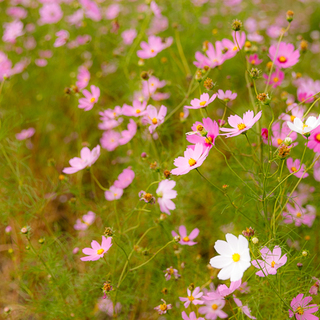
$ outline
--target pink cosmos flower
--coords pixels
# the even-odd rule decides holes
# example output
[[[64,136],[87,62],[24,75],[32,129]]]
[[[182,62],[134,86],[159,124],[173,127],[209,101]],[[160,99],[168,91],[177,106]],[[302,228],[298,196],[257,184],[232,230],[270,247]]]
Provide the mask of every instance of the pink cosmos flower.
[[[111,20],[112,20],[118,17],[119,13],[121,12],[121,8],[119,4],[115,3],[116,4],[112,4],[106,8],[105,13],[106,19]]]
[[[138,57],[144,59],[148,59],[154,57],[160,52],[171,45],[173,42],[173,38],[171,37],[167,38],[164,40],[160,37],[159,37],[152,35],[148,37],[148,44],[144,41],[142,41],[140,45],[142,49],[143,50],[138,50],[137,53]]]
[[[114,313],[119,314],[122,308],[122,306],[120,302],[117,302],[115,306],[115,311],[114,309],[114,305],[111,299],[107,297],[102,297],[104,298],[100,298],[97,304],[98,309],[102,312],[106,313],[109,317],[113,317]]]
[[[16,20],[10,23],[4,23],[3,27],[5,28],[4,33],[2,39],[4,42],[15,43],[17,37],[21,36],[24,34],[23,29],[23,24],[20,20]]]
[[[135,176],[135,174],[133,170],[129,167],[125,169],[119,175],[117,180],[114,182],[114,186],[118,188],[124,189],[128,187],[132,182]]]
[[[182,245],[187,245],[192,246],[196,244],[198,243],[193,241],[197,236],[198,236],[200,231],[199,230],[198,228],[193,229],[188,237],[187,232],[185,225],[181,225],[180,227],[179,225],[179,235],[174,231],[171,232],[173,237],[180,236],[180,241],[178,242]]]
[[[300,106],[295,103],[290,105],[289,105],[286,110],[286,113],[284,113],[282,113],[279,117],[279,119],[286,121],[289,121],[293,123],[295,118],[297,118],[302,119],[306,109],[304,106]],[[290,114],[286,114],[291,112],[291,116]]]
[[[189,316],[187,315],[185,311],[183,311],[181,315],[183,320],[206,320],[202,317],[197,318],[196,313],[194,311],[189,314]]]
[[[200,99],[194,98],[196,99],[191,100],[191,106],[186,106],[186,108],[191,109],[196,109],[203,108],[207,106],[212,102],[214,101],[217,95],[215,94],[213,94],[211,98],[210,98],[208,93],[203,93],[200,97]]]
[[[144,202],[151,204],[155,204],[156,200],[154,196],[153,195],[142,190],[141,190],[138,195],[140,199],[138,200],[142,201],[146,201]]]
[[[308,148],[312,150],[317,153],[320,152],[320,126],[318,127],[312,131],[311,130],[311,134],[308,139],[308,145],[307,143]]]
[[[61,30],[56,33],[57,39],[55,41],[54,45],[52,46],[57,47],[63,46],[66,43],[69,38],[69,32],[65,30]]]
[[[121,35],[122,39],[123,39],[123,43],[126,45],[131,45],[136,37],[137,35],[137,31],[134,29],[130,29],[123,31]]]
[[[113,186],[112,186],[108,189],[110,190],[105,191],[105,196],[106,200],[110,201],[117,200],[121,198],[123,194],[123,190],[124,189],[120,188]]]
[[[170,171],[174,175],[182,175],[187,173],[193,169],[200,167],[208,155],[209,150],[210,149],[203,146],[205,145],[198,143],[197,143],[194,148],[195,149],[187,148],[184,152],[184,157],[179,157],[174,160],[174,165],[178,168],[176,168]]]
[[[122,114],[126,116],[130,116],[137,117],[145,115],[148,112],[145,110],[147,106],[147,101],[140,102],[139,100],[133,100],[132,106],[130,106],[126,104],[123,105],[122,110]]]
[[[100,141],[102,148],[107,149],[105,150],[111,151],[115,150],[119,145],[119,141],[121,138],[121,134],[118,132],[113,130],[109,130],[109,131],[104,132]]]
[[[311,296],[303,298],[304,294],[299,294],[294,298],[293,298],[290,304],[291,308],[295,311],[293,313],[291,309],[289,309],[289,317],[292,318],[295,314],[295,318],[298,320],[317,320],[320,319],[312,314],[318,311],[319,307],[315,304],[307,305],[311,302],[312,298]]]
[[[46,59],[35,59],[35,64],[39,67],[43,67],[47,66],[48,62]]]
[[[281,42],[278,51],[277,50],[277,45],[272,45],[269,49],[269,56],[276,66],[280,68],[288,68],[293,66],[298,63],[300,55],[299,50],[295,50],[293,44],[289,43]]]
[[[86,67],[84,66],[80,66],[78,70],[77,80],[76,85],[80,91],[81,90],[83,89],[88,85],[90,78],[90,73]]]
[[[283,80],[284,80],[284,72],[279,68],[277,68],[271,75],[269,82],[270,85],[274,88],[275,88],[281,85]],[[264,74],[263,77],[264,78],[266,79],[266,83],[268,83],[268,78],[269,78],[267,74]]]
[[[134,120],[130,119],[128,124],[127,126],[127,130],[123,130],[121,133],[121,138],[120,136],[119,143],[120,145],[124,145],[128,143],[135,135],[137,131],[137,125]]]
[[[191,302],[193,305],[204,304],[204,301],[198,299],[201,298],[203,296],[203,292],[200,292],[200,287],[196,287],[193,291],[192,293],[188,287],[187,291],[188,297],[184,298],[185,297],[179,297],[180,301],[185,301],[184,306],[186,308],[188,308]]]
[[[266,144],[268,144],[268,139],[269,133],[267,128],[262,128],[261,130],[261,134],[263,142]]]
[[[263,61],[261,58],[260,60],[257,54],[253,54],[249,56],[248,60],[251,65],[258,65],[262,63]]]
[[[232,91],[230,90],[226,90],[224,93],[220,88],[217,95],[218,99],[222,100],[226,102],[232,101],[232,100],[236,99],[237,95],[237,93],[232,93]]]
[[[237,32],[233,31],[232,34],[232,35],[234,42],[234,46],[233,51],[235,51],[237,53],[239,50],[239,46],[241,50],[244,45],[246,40],[246,36],[245,32]]]
[[[285,253],[281,258],[281,249],[279,246],[275,246],[272,252],[266,246],[261,249],[260,248],[261,258],[264,260],[258,259],[259,260],[254,260],[251,262],[253,266],[261,270],[255,273],[259,276],[261,277],[265,277],[267,275],[274,275],[277,273],[277,269],[284,265],[287,261],[287,257]]]
[[[300,169],[300,160],[298,159],[297,158],[294,162],[292,158],[288,158],[286,162],[288,168],[290,172],[290,173],[294,173],[294,174],[297,178],[301,178],[301,177],[305,178],[309,176],[309,174],[305,172],[306,168],[305,164],[302,164]]]
[[[243,282],[237,290],[239,290],[241,292],[246,294],[250,292],[250,287],[249,287],[247,282],[244,282],[244,284]]]
[[[63,13],[59,4],[55,2],[51,2],[53,3],[44,3],[42,7],[39,9],[40,17],[39,23],[42,24],[52,24],[56,23],[62,19]]]
[[[227,133],[220,135],[226,135],[227,138],[231,137],[236,136],[250,129],[260,118],[262,114],[262,111],[258,112],[258,114],[254,117],[254,112],[250,110],[243,114],[243,119],[236,115],[230,115],[228,118],[228,122],[231,127],[234,129],[230,128],[220,128],[220,130]]]
[[[315,207],[311,206],[312,205],[307,205],[306,208],[300,207],[302,206],[295,202],[294,206],[287,204],[286,208],[288,212],[283,212],[282,214],[284,218],[284,223],[289,224],[293,223],[294,222],[297,227],[301,226],[303,224],[309,226],[307,227],[312,227],[312,225],[314,221],[316,216],[316,212]]]
[[[95,103],[99,101],[98,100],[100,96],[100,89],[97,87],[93,85],[91,85],[90,88],[92,92],[91,94],[87,89],[83,90],[83,95],[84,93],[85,98],[80,98],[78,108],[83,109],[85,110],[83,111],[88,111],[92,109]]]
[[[93,248],[85,248],[81,251],[85,254],[89,256],[85,257],[80,258],[80,260],[85,261],[94,261],[98,260],[103,257],[106,252],[111,248],[112,244],[112,238],[110,237],[106,238],[105,236],[102,236],[102,241],[101,246],[97,241],[93,240],[91,243],[91,247]]]
[[[159,315],[161,315],[167,313],[168,310],[172,309],[172,305],[170,304],[166,304],[166,301],[162,299],[161,300],[163,303],[153,309],[157,310]]]
[[[8,15],[16,19],[25,19],[27,17],[28,13],[24,8],[20,7],[9,7],[6,11],[7,15]]]
[[[165,278],[167,281],[171,279],[172,275],[177,281],[177,279],[182,276],[178,274],[178,270],[173,268],[172,266],[163,271],[165,274]]]
[[[84,13],[83,9],[79,9],[76,11],[71,15],[66,17],[67,22],[71,25],[74,25],[79,28],[81,25],[82,21],[84,17]]]
[[[212,320],[214,320],[218,318],[227,318],[228,316],[222,309],[225,305],[225,300],[222,298],[217,297],[205,302],[205,305],[200,307],[199,309],[199,313],[204,314],[205,314],[205,319]]]
[[[160,81],[157,77],[153,76],[151,76],[147,81],[143,81],[142,84],[142,92],[145,98],[148,99],[154,95],[157,89],[163,88],[166,84],[166,81],[164,80]]]
[[[161,10],[158,5],[157,5],[155,1],[151,1],[150,6],[150,8],[156,17],[161,17]]]
[[[292,140],[293,141],[297,139],[297,133],[295,132],[291,132],[291,131],[287,125],[286,123],[282,123],[282,128],[279,121],[272,123],[272,129],[271,127],[272,133],[271,142],[273,146],[277,148],[282,144],[286,137],[290,137]],[[268,138],[265,143],[267,144],[268,142]],[[292,144],[295,145],[297,144]]]
[[[233,297],[234,301],[236,304],[245,315],[251,319],[255,319],[257,318],[251,315],[251,311],[247,305],[243,306],[243,305],[240,299],[236,298],[236,297],[234,294]]]
[[[157,187],[156,193],[158,198],[158,202],[160,207],[160,211],[170,215],[170,210],[174,210],[176,207],[172,200],[170,199],[173,199],[177,197],[177,191],[172,189],[176,186],[176,182],[172,180],[162,180],[159,184],[158,189]]]
[[[31,127],[31,128],[26,129],[21,131],[21,132],[16,134],[16,139],[19,140],[24,140],[29,138],[33,136],[35,132],[35,129]]]
[[[75,224],[74,227],[75,230],[85,230],[94,222],[96,215],[94,212],[90,211],[87,214],[83,215],[81,219],[77,219]]]
[[[313,295],[317,295],[318,294],[318,290],[320,285],[320,280],[318,278],[314,277],[311,278],[315,281],[316,281],[312,286],[309,291],[309,293]]]
[[[162,105],[160,108],[159,113],[157,110],[154,106],[150,105],[148,105],[147,110],[147,118],[149,125],[150,123],[149,130],[150,134],[152,134],[157,127],[164,122],[164,119],[167,113],[167,109],[166,107]]]
[[[102,17],[99,8],[95,2],[90,0],[79,0],[80,4],[83,6],[86,17],[94,21],[100,21]]]
[[[84,147],[81,151],[80,154],[80,158],[76,157],[70,160],[69,163],[72,167],[64,168],[62,171],[63,173],[68,174],[72,174],[81,170],[87,167],[91,167],[92,163],[93,165],[99,157],[100,155],[100,145],[97,145],[96,147],[92,149],[92,152],[88,147]]]
[[[217,293],[219,293],[221,297],[225,297],[229,295],[239,288],[241,285],[242,280],[241,279],[237,281],[234,281],[230,282],[230,287],[228,288],[224,283],[223,285],[219,285],[217,289]],[[210,296],[210,292],[208,295]]]

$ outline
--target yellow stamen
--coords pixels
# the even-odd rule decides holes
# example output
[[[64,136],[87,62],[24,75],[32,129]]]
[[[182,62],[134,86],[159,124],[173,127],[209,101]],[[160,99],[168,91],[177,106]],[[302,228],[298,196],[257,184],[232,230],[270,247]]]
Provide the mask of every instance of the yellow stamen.
[[[320,133],[316,135],[316,140],[320,142]]]
[[[139,109],[137,109],[136,112],[138,114],[142,111]]]
[[[297,116],[291,115],[290,119],[292,123],[296,117]]]
[[[297,217],[301,217],[302,215],[299,211],[296,215]]]
[[[276,263],[275,262],[275,261],[273,261],[271,262],[271,266],[273,269]]]
[[[218,309],[218,305],[217,304],[213,304],[212,307],[213,310],[217,310]]]
[[[298,313],[300,315],[304,314],[304,313],[303,309],[299,306],[296,311],[296,313]]]
[[[102,249],[97,250],[97,254],[100,255],[104,252],[104,249],[100,248]]]
[[[169,268],[169,274],[173,275],[172,274],[174,273],[174,269],[173,268]]]
[[[203,126],[199,124],[198,126],[197,124],[196,130],[200,132],[203,131],[204,127]],[[201,103],[200,102],[200,104],[201,104]]]
[[[153,118],[152,121],[153,124],[157,124],[158,122],[157,118]]]
[[[210,144],[213,142],[213,138],[209,136],[209,138],[208,136],[205,140],[205,143]]]
[[[167,305],[165,304],[161,304],[159,307],[161,311],[163,311],[167,310]]]
[[[92,103],[94,103],[96,99],[93,97],[90,99],[91,104]]]
[[[287,61],[287,58],[283,56],[281,56],[278,58],[279,62],[284,63]]]
[[[291,171],[294,172],[298,171],[297,170],[297,168],[295,167],[291,167]]]
[[[255,65],[256,61],[257,60],[252,59],[254,60],[251,60],[251,64],[254,65]]]
[[[280,78],[276,77],[272,80],[276,83],[280,80],[278,79]]]
[[[151,49],[151,53],[154,53],[155,52],[154,49]]]
[[[237,253],[236,253],[232,255],[232,258],[234,262],[238,262],[240,259],[240,255]]]
[[[245,129],[246,127],[247,126],[243,123],[241,123],[237,125],[238,129],[241,130]]]
[[[237,51],[238,50],[238,46],[234,46],[233,49],[233,51]]]
[[[189,237],[187,236],[183,238],[183,241],[186,242],[190,241]]]
[[[284,141],[282,139],[278,138],[277,141],[278,145],[282,145],[280,144]]]
[[[193,301],[195,298],[192,296],[190,296],[188,297],[189,301]]]
[[[200,101],[200,106],[204,106],[205,105],[207,101],[202,101],[201,103]]]
[[[154,83],[149,84],[152,86],[154,86]]]
[[[192,158],[191,157],[188,161],[189,165],[192,166],[193,166],[197,163],[196,160],[195,160]]]
[[[180,112],[180,118],[183,118],[184,116],[184,112]]]

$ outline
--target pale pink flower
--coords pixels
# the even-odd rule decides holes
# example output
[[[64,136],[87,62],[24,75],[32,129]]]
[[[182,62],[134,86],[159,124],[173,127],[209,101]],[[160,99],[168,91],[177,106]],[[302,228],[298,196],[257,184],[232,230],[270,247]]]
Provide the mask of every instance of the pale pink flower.
[[[255,273],[259,276],[264,277],[270,274],[270,275],[274,275],[277,273],[277,269],[284,265],[287,261],[287,257],[285,253],[281,258],[281,249],[279,246],[275,246],[272,252],[266,246],[261,249],[260,250],[262,261],[261,259],[255,260],[251,262],[253,266],[261,270]]]
[[[156,17],[161,17],[161,10],[154,0],[152,2],[151,0],[150,7],[150,8]]]
[[[55,41],[54,45],[52,46],[57,47],[63,46],[66,43],[69,38],[69,32],[65,30],[61,30],[56,33],[57,39]]]
[[[101,139],[100,140],[101,146],[105,149],[109,151],[112,151],[116,149],[119,145],[119,141],[121,138],[121,134],[118,132],[113,130],[109,130],[109,131],[104,132]]]
[[[167,281],[171,279],[171,277],[174,277],[177,281],[177,279],[182,276],[178,274],[178,270],[173,268],[172,266],[163,271],[165,274],[165,278]]]
[[[297,118],[302,119],[306,109],[304,106],[300,106],[295,103],[289,105],[286,110],[286,113],[284,113],[282,113],[279,117],[279,119],[286,121],[289,121],[293,123],[295,118]],[[286,114],[291,112],[291,116],[290,114]]]
[[[88,147],[84,147],[81,151],[80,154],[80,158],[76,157],[71,159],[69,162],[71,166],[72,167],[64,168],[62,172],[68,174],[72,174],[81,170],[87,167],[91,167],[92,163],[93,165],[99,157],[100,155],[100,145],[97,145],[96,147],[92,149],[92,152]]]
[[[114,305],[111,299],[107,297],[102,297],[104,298],[100,298],[97,304],[98,309],[102,312],[106,313],[109,317],[113,317],[114,313],[118,314],[121,311],[122,307],[121,303],[119,302],[117,302],[115,306],[115,311],[114,309]]]
[[[290,172],[290,173],[294,173],[294,176],[298,177],[296,178],[301,178],[301,177],[305,178],[309,176],[309,174],[305,172],[306,168],[306,164],[302,164],[300,168],[300,161],[299,159],[293,160],[292,158],[288,158],[286,162],[288,168]]]
[[[88,85],[90,78],[90,73],[86,67],[84,66],[80,66],[78,70],[77,80],[76,85],[80,91],[81,90],[83,89]]]
[[[128,187],[132,182],[135,176],[135,174],[131,167],[129,167],[125,169],[119,175],[117,179],[114,183],[114,186],[118,188],[124,189]]]
[[[272,123],[272,129],[271,127],[272,132],[271,141],[272,145],[277,148],[283,143],[286,137],[290,137],[292,140],[293,141],[297,139],[297,133],[295,132],[291,132],[291,131],[287,125],[286,123],[282,123],[282,127],[281,128],[281,124],[279,121]],[[265,143],[267,144],[268,142],[268,138]],[[293,144],[294,147],[297,144]]]
[[[167,38],[163,40],[161,37],[156,37],[158,36],[150,35],[148,39],[148,44],[144,41],[142,41],[140,45],[142,49],[143,50],[138,50],[137,53],[138,57],[144,59],[148,59],[154,57],[160,52],[171,45],[173,42],[173,38],[171,37]]]
[[[222,100],[226,102],[232,101],[232,100],[236,99],[237,95],[237,93],[232,93],[232,91],[230,90],[226,90],[224,93],[223,90],[219,89],[217,95],[218,99]]]
[[[289,308],[289,317],[292,318],[295,314],[295,318],[298,320],[317,320],[320,319],[311,313],[313,313],[317,312],[319,308],[318,308],[317,304],[315,304],[307,305],[311,302],[312,298],[311,296],[303,298],[304,294],[299,294],[294,298],[293,298],[290,304],[291,308],[295,311],[290,310]]]
[[[122,188],[118,188],[114,186],[112,186],[108,189],[110,190],[105,191],[105,196],[106,200],[110,201],[117,200],[121,198],[123,194],[123,190]]]
[[[234,46],[233,51],[237,52],[239,51],[239,47],[241,50],[244,45],[246,40],[246,36],[245,32],[236,32],[234,31],[233,30],[232,35],[234,42]]]
[[[266,74],[264,74],[263,77],[264,78],[266,79],[266,83],[270,82],[268,84],[274,88],[275,88],[281,85],[283,80],[284,80],[284,72],[279,68],[277,68],[271,75],[270,79],[268,82],[269,76]]]
[[[194,98],[196,99],[191,100],[191,106],[186,106],[186,108],[191,109],[196,109],[203,108],[207,106],[214,101],[217,95],[215,94],[214,93],[210,99],[210,97],[208,93],[203,93],[200,97],[200,99]]]
[[[172,236],[175,237],[180,236],[180,241],[177,243],[180,243],[182,245],[187,245],[192,246],[196,244],[198,243],[193,241],[197,236],[198,236],[200,231],[199,230],[198,228],[193,229],[188,237],[187,232],[185,225],[181,225],[180,227],[179,225],[179,235],[174,231],[171,232]]]
[[[83,6],[85,15],[90,19],[94,21],[100,21],[102,17],[99,8],[95,2],[91,0],[79,0],[80,4]]]
[[[16,139],[19,140],[24,140],[29,138],[33,136],[35,132],[35,129],[31,127],[31,128],[26,129],[21,131],[21,132],[16,134]]]
[[[19,20],[15,20],[15,21],[8,23],[4,23],[3,27],[5,28],[4,33],[2,39],[4,42],[15,43],[17,37],[21,36],[24,34],[23,29],[23,23]]]
[[[202,317],[197,318],[196,313],[194,311],[189,314],[189,316],[187,315],[185,311],[183,311],[181,315],[183,320],[206,320]]]
[[[157,189],[156,192],[158,198],[158,202],[160,207],[160,211],[170,215],[170,210],[174,210],[176,207],[174,203],[171,199],[173,199],[177,197],[177,191],[172,189],[176,186],[176,182],[172,180],[162,180],[159,184]]]
[[[200,287],[196,287],[191,293],[191,291],[188,287],[187,291],[188,297],[179,297],[180,301],[185,302],[184,305],[185,308],[188,308],[190,304],[190,303],[194,305],[204,304],[204,301],[200,300],[199,299],[203,296],[203,292],[200,292]]]
[[[280,44],[278,50],[277,49],[277,43],[276,45],[272,45],[269,49],[269,56],[276,66],[280,68],[288,68],[293,66],[298,63],[300,55],[299,50],[294,50],[294,45],[290,43],[280,42]]]
[[[42,24],[52,24],[56,23],[62,19],[63,13],[59,4],[55,2],[51,2],[53,3],[44,3],[42,7],[39,9],[40,17],[39,23]]]
[[[85,230],[94,222],[96,215],[94,212],[90,211],[87,214],[83,215],[81,219],[77,219],[75,224],[74,227],[75,230]]]
[[[9,7],[6,11],[7,15],[8,15],[16,19],[25,19],[27,17],[28,11],[21,7]]]
[[[257,318],[251,315],[251,311],[247,305],[243,306],[243,305],[240,299],[236,298],[236,297],[234,294],[233,297],[234,301],[236,304],[245,315],[251,319],[255,319]]]
[[[222,309],[225,305],[225,300],[220,297],[216,297],[218,298],[213,298],[210,300],[205,301],[205,305],[200,307],[199,309],[199,313],[204,314],[205,314],[205,319],[212,320],[214,320],[218,318],[222,318],[223,319],[228,317],[228,316]]]
[[[258,112],[258,113],[254,118],[254,114],[253,111],[248,110],[245,114],[244,112],[243,118],[238,117],[240,116],[234,115],[230,115],[228,118],[228,122],[231,127],[234,129],[230,128],[220,128],[220,130],[227,133],[220,135],[226,135],[228,139],[230,137],[236,136],[250,129],[260,118],[262,114],[262,111]]]
[[[119,4],[115,3],[113,4],[112,4],[106,8],[105,13],[106,19],[111,20],[112,20],[118,17],[119,13],[121,12],[121,8]]]
[[[131,45],[136,37],[137,35],[137,31],[134,29],[130,29],[123,31],[121,34],[122,40],[123,38],[123,43],[126,45]]]
[[[105,236],[102,236],[102,241],[101,246],[97,241],[93,240],[91,243],[91,247],[93,248],[85,248],[81,251],[85,254],[89,256],[85,257],[80,258],[80,260],[85,261],[94,261],[98,260],[103,257],[106,252],[111,248],[112,244],[112,238],[110,237],[106,238]]]
[[[208,155],[209,149],[210,148],[205,148],[203,144],[197,143],[194,148],[195,149],[187,148],[184,152],[184,157],[179,157],[174,160],[174,165],[178,168],[176,168],[170,171],[174,175],[182,175],[187,173],[193,169],[200,167]]]
[[[295,202],[294,206],[287,204],[286,208],[288,212],[283,212],[282,214],[284,218],[284,223],[289,224],[293,223],[294,222],[297,227],[301,226],[303,224],[309,226],[307,227],[311,227],[316,217],[316,212],[315,207],[311,206],[312,205],[307,205],[306,208],[300,207],[302,206]]]
[[[316,282],[312,285],[312,286],[309,291],[309,293],[313,295],[317,295],[318,294],[318,290],[320,285],[320,280],[318,278],[314,277],[311,278]]]
[[[148,112],[145,110],[147,106],[147,101],[139,102],[141,101],[134,99],[136,100],[133,100],[132,106],[130,106],[126,104],[123,105],[122,110],[122,114],[126,116],[131,116],[136,117],[143,116]]]
[[[100,96],[100,89],[97,87],[93,85],[91,85],[90,88],[92,92],[91,94],[88,90],[87,91],[86,89],[82,92],[85,97],[86,98],[80,98],[78,108],[83,109],[85,110],[83,111],[88,111],[92,109],[95,103],[97,103]]]
[[[159,315],[161,315],[167,313],[168,310],[172,309],[172,305],[170,304],[166,304],[166,301],[162,299],[161,300],[163,303],[153,309],[157,310]]]
[[[147,120],[149,124],[150,124],[149,129],[150,134],[152,134],[157,127],[164,122],[164,119],[167,113],[167,109],[166,107],[162,105],[160,108],[159,113],[157,110],[154,106],[150,105],[148,105],[147,110]]]
[[[224,284],[218,286],[217,289],[217,293],[218,293],[223,297],[225,297],[229,295],[239,288],[241,285],[242,280],[241,279],[237,281],[230,282],[230,286],[229,288]]]
[[[123,130],[121,133],[121,138],[120,136],[119,143],[120,145],[124,145],[128,143],[135,135],[137,131],[137,125],[135,121],[131,119],[130,119],[128,124],[127,126],[127,130]]]
[[[84,13],[83,9],[79,9],[76,11],[71,15],[66,17],[67,22],[71,25],[75,25],[76,27],[80,27],[83,19],[84,17]]]
[[[34,61],[37,66],[39,67],[43,67],[47,66],[48,62],[46,59],[35,59],[35,61]]]

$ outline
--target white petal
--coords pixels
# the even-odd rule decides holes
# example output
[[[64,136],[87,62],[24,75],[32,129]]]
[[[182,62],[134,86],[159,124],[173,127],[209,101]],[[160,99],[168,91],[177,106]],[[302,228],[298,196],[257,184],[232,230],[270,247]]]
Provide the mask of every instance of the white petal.
[[[226,233],[226,238],[228,243],[234,252],[232,253],[238,253],[239,249],[238,240],[238,238],[232,234],[228,233],[227,235]]]
[[[210,263],[212,267],[217,268],[219,269],[224,268],[233,263],[233,262],[232,258],[228,257],[221,256],[217,256],[210,259]]]
[[[218,240],[217,240],[214,247],[217,252],[221,255],[231,257],[234,252],[230,246],[226,241]]]
[[[218,275],[218,278],[221,280],[226,280],[230,278],[231,276],[234,264],[234,263],[222,269],[221,270]]]

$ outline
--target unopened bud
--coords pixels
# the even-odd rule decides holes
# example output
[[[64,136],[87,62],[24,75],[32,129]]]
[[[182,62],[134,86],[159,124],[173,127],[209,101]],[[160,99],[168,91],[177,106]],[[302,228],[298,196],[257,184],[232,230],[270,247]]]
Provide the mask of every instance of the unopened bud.
[[[257,95],[257,99],[265,105],[268,105],[269,104],[271,100],[268,94],[264,93],[260,93]]]
[[[44,238],[41,238],[38,240],[39,244],[44,244],[45,240]]]
[[[181,239],[179,235],[178,235],[174,237],[174,241],[177,242],[179,242]]]
[[[250,72],[249,73],[250,77],[253,79],[258,79],[260,76],[261,72],[262,71],[257,68],[252,68]]]
[[[297,267],[301,270],[303,266],[303,264],[301,263],[297,263]]]
[[[163,175],[164,173],[165,178],[169,179],[168,178],[170,177],[171,173],[169,170],[164,170]]]
[[[193,291],[195,287],[194,283],[191,283],[188,287],[189,290],[192,291]]]
[[[208,47],[209,41],[204,41],[202,47],[202,49],[204,52],[208,50]]]
[[[147,153],[146,152],[142,152],[141,154],[141,158],[146,158],[147,157]]]
[[[247,228],[245,229],[247,230],[243,230],[242,233],[245,237],[252,237],[255,233],[254,229],[251,227]]]
[[[240,20],[236,19],[232,22],[232,30],[236,31],[240,31],[242,27],[242,22]]]
[[[286,14],[286,18],[289,23],[292,22],[294,14],[294,12],[290,10],[288,10]]]
[[[106,227],[104,233],[104,235],[108,237],[112,237],[114,233],[113,229],[110,227]]]
[[[21,229],[21,233],[24,234],[28,234],[29,230],[30,232],[30,227],[26,226],[22,228]]]
[[[206,78],[206,79],[203,84],[205,88],[205,89],[210,90],[214,87],[214,84],[212,79],[210,78]]]
[[[300,48],[302,52],[306,52],[308,48],[308,42],[306,40],[302,40],[300,43]]]
[[[148,80],[150,76],[148,72],[144,71],[142,71],[140,75],[140,77],[144,80]]]
[[[162,294],[166,295],[168,293],[168,289],[167,288],[163,288],[161,291]]]
[[[285,145],[290,146],[292,143],[292,138],[288,137],[286,137],[283,142]]]
[[[260,240],[256,237],[253,237],[251,240],[253,244],[257,244],[259,241]]]
[[[199,69],[196,73],[195,78],[196,81],[201,82],[202,80],[202,73]]]
[[[305,249],[303,252],[302,250],[302,256],[305,257],[309,254],[308,253]]]

